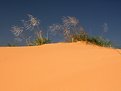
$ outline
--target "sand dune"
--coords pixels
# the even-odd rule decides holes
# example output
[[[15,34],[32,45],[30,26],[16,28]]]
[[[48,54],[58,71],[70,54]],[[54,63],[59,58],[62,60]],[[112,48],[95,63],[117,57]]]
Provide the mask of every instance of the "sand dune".
[[[88,44],[77,42],[79,43],[66,43],[48,44],[40,46],[26,47],[1,47],[0,50],[0,91],[121,91],[121,50],[109,48],[100,47],[92,45],[86,45]]]

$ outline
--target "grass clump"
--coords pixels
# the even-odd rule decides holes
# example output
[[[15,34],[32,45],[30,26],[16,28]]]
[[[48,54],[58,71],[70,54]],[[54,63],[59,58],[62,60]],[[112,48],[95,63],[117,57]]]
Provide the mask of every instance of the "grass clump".
[[[72,39],[71,37],[72,41],[73,42],[82,41],[86,41],[87,43],[91,43],[99,46],[106,47],[111,47],[112,45],[111,41],[105,39],[101,37],[90,37],[87,33],[83,32],[80,32],[82,33],[72,35]]]
[[[112,44],[111,41],[105,39],[101,37],[88,37],[87,42],[101,46],[106,47],[111,47]]]
[[[86,32],[82,31],[78,34],[73,34],[71,38],[72,43],[73,42],[82,41],[87,41],[88,40],[88,36]]]
[[[15,38],[13,38],[17,41],[15,42],[23,42],[24,44],[22,45],[33,46],[45,44],[50,42],[50,40],[48,38],[44,37],[41,26],[40,27],[40,23],[39,19],[36,18],[29,14],[28,15],[28,20],[22,20],[22,26],[15,26],[15,25],[11,27],[11,30],[10,30],[13,34]],[[11,46],[10,44],[9,46]]]
[[[14,47],[18,45],[14,44],[8,43],[7,45],[10,47]]]
[[[62,33],[66,42],[73,42],[82,41],[86,41],[86,42],[101,46],[106,47],[111,47],[111,42],[101,37],[91,37],[86,33],[84,28],[79,22],[79,20],[74,17],[66,16],[68,17],[63,17],[62,19],[62,23],[60,24],[52,24],[54,25],[50,26],[50,30],[53,30],[51,31],[58,33],[56,32],[61,33]],[[106,32],[107,30],[107,24],[105,24],[104,29]]]
[[[86,41],[86,42],[94,44],[99,46],[106,47],[111,47],[112,45],[111,41],[107,40],[102,37],[98,36],[96,37],[92,37],[88,35],[85,31],[81,31],[80,33],[71,35],[71,39],[70,37],[71,40],[69,41],[73,42],[82,41]]]
[[[36,38],[33,42],[32,44],[38,46],[39,45],[46,44],[51,43],[49,42],[51,41],[46,38]]]

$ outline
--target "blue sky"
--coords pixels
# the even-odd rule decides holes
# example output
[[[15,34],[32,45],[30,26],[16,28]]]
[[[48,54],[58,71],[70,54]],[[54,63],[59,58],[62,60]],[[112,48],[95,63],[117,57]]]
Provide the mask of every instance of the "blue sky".
[[[80,22],[85,28],[88,33],[92,35],[100,35],[103,29],[102,27],[105,22],[108,26],[108,32],[103,36],[109,39],[113,42],[118,46],[121,46],[121,1],[119,0],[0,0],[0,45],[5,45],[13,40],[13,36],[11,32],[8,30],[10,30],[12,25],[16,25],[20,23],[22,19],[26,19],[27,18],[27,14],[31,14],[36,17],[40,19],[42,26],[46,27],[54,23],[60,22],[62,17],[65,16],[74,16],[80,20]]]

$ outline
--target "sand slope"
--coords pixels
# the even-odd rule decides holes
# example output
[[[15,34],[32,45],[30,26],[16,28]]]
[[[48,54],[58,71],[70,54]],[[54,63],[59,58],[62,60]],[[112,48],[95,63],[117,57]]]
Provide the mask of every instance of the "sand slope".
[[[0,50],[0,91],[121,91],[121,50],[116,50],[109,48],[105,48],[92,45],[87,45],[84,43],[59,43],[57,44],[51,44],[39,46],[31,47],[5,47],[7,48],[1,47]]]

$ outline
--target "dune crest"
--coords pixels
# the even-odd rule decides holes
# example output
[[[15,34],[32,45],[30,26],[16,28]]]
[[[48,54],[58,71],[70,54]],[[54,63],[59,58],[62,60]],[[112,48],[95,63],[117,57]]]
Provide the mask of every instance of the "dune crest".
[[[0,91],[121,91],[121,50],[118,49],[106,48],[80,42],[76,43],[64,43],[50,44],[46,44],[41,46],[19,47],[1,47],[0,50]]]

